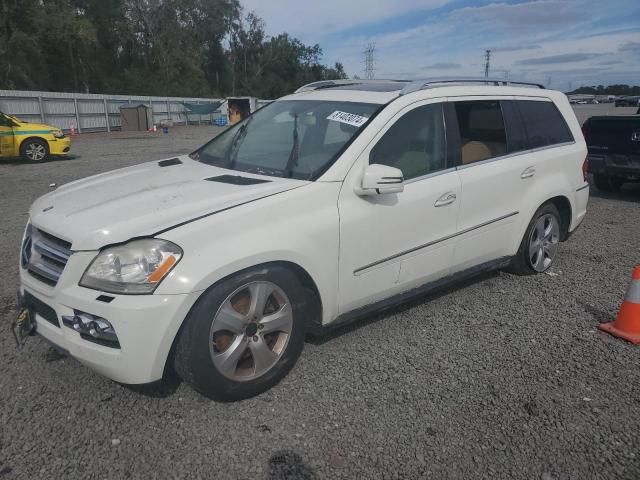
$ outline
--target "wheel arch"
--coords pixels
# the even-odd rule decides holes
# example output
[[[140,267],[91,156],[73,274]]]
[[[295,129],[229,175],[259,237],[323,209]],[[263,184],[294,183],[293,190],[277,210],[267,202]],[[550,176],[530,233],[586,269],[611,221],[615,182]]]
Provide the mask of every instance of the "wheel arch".
[[[51,146],[50,148],[49,141],[41,137],[35,136],[28,136],[18,142],[16,142],[16,150],[21,157],[23,154],[22,150],[23,146],[27,142],[31,140],[37,140],[43,143],[44,143],[45,146],[47,150],[47,154],[50,154]]]
[[[546,203],[552,203],[557,208],[560,215],[561,229],[560,233],[561,233],[560,237],[561,241],[565,241],[568,237],[569,230],[572,218],[572,208],[570,200],[565,195],[559,195],[549,199],[541,204],[538,208],[539,208]]]
[[[277,260],[257,264],[237,271],[229,274],[215,281],[205,289],[201,291],[189,309],[186,315],[180,321],[180,325],[172,339],[171,346],[165,358],[164,371],[164,376],[168,375],[173,367],[173,358],[178,340],[185,326],[185,321],[202,297],[206,294],[213,288],[231,277],[259,269],[275,266],[281,266],[291,271],[299,280],[304,290],[307,301],[310,308],[310,315],[304,319],[307,323],[307,331],[313,334],[317,334],[321,331],[323,307],[320,292],[315,282],[310,274],[301,266],[291,261]]]
[[[548,203],[553,204],[557,209],[560,215],[560,241],[565,241],[570,236],[569,231],[573,218],[574,206],[564,190],[547,192],[547,194],[535,198],[531,198],[527,203],[531,205],[531,209],[522,211],[520,222],[512,241],[511,251],[510,256],[517,252],[528,227],[529,223],[537,211],[544,205]]]

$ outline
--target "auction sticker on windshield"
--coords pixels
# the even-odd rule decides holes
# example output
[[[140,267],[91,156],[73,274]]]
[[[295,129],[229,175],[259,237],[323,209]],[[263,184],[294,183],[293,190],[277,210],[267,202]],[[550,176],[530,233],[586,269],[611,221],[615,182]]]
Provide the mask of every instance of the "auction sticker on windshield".
[[[361,127],[369,118],[362,116],[341,111],[336,111],[327,117],[327,119],[351,125],[357,127]]]

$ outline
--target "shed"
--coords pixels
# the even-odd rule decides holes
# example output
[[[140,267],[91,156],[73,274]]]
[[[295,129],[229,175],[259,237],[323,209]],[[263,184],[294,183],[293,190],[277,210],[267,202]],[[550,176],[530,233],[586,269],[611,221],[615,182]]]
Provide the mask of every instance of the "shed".
[[[121,128],[122,131],[148,131],[152,123],[149,118],[149,107],[146,105],[141,103],[139,104],[129,104],[120,106]]]

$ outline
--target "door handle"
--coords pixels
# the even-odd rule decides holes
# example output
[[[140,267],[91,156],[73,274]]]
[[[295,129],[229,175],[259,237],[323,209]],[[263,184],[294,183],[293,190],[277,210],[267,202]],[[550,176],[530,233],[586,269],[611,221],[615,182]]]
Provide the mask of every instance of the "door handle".
[[[533,177],[535,175],[536,171],[535,167],[528,167],[521,173],[520,177],[523,179],[525,179]]]
[[[455,193],[450,192],[443,195],[437,200],[436,201],[434,205],[435,207],[439,207],[451,204],[452,203],[457,199],[457,197]]]

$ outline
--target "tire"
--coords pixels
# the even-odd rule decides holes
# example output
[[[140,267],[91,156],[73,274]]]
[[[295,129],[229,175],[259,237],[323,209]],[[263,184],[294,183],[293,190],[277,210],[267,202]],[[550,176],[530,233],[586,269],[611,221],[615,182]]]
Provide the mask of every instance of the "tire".
[[[23,160],[30,163],[41,163],[49,160],[50,157],[48,144],[44,141],[36,138],[32,139],[28,139],[23,142],[20,147],[20,155]]]
[[[293,367],[302,351],[306,332],[305,309],[305,292],[295,274],[286,268],[275,264],[238,273],[214,285],[200,297],[186,318],[176,343],[174,358],[174,367],[177,374],[195,389],[211,399],[222,401],[234,401],[258,395],[276,385]],[[252,308],[253,302],[264,298],[263,307]],[[281,326],[274,324],[275,319]]]
[[[527,228],[516,255],[513,257],[507,270],[518,275],[530,275],[542,273],[550,268],[554,261],[560,239],[561,225],[560,215],[555,205],[551,203],[545,203],[536,211]],[[547,222],[549,222],[549,232],[547,237]],[[534,243],[541,238],[542,240],[539,244]]]
[[[624,180],[621,179],[600,174],[594,174],[594,182],[596,186],[600,191],[609,192],[618,192],[624,183]]]

